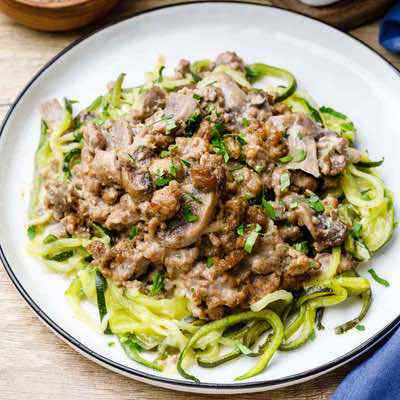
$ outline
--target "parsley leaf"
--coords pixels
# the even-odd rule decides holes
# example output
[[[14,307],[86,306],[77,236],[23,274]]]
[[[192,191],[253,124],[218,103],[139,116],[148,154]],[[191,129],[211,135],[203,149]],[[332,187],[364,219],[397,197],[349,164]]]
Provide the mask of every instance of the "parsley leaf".
[[[174,177],[176,177],[178,170],[178,166],[172,162],[171,163],[169,167],[169,174]]]
[[[288,163],[293,160],[293,157],[290,155],[289,155],[279,158],[279,161],[282,163]]]
[[[33,240],[35,238],[36,234],[36,226],[34,225],[30,225],[32,226],[29,226],[27,230],[27,234],[30,240]]]
[[[267,215],[273,220],[277,219],[278,215],[275,209],[272,204],[272,202],[266,200],[264,196],[263,195],[261,202],[261,204]]]
[[[307,254],[308,252],[308,243],[305,241],[302,242],[294,244],[294,249],[302,253]]]
[[[137,226],[133,226],[131,229],[129,236],[129,239],[133,239],[139,234],[139,230]]]
[[[306,200],[307,204],[314,210],[318,212],[323,212],[325,209],[322,203],[318,197],[319,196],[312,196]]]
[[[298,149],[295,154],[293,158],[294,161],[297,162],[301,162],[305,160],[307,155],[306,151],[303,149]]]
[[[372,268],[371,267],[368,271],[374,280],[378,283],[386,287],[389,287],[390,285],[390,283],[386,280],[378,276],[374,269]]]
[[[206,267],[209,268],[210,268],[214,265],[214,261],[212,257],[207,257],[206,263]]]
[[[191,222],[196,222],[199,220],[199,216],[192,214],[191,209],[188,205],[184,205],[183,208],[183,216],[185,221],[188,222],[193,223]]]
[[[286,173],[281,174],[280,179],[280,187],[281,191],[285,191],[290,185],[290,177],[289,173],[285,172]]]
[[[43,241],[43,244],[48,244],[53,242],[57,240],[58,239],[55,235],[51,234],[50,234],[46,236]]]
[[[198,101],[201,101],[203,97],[201,95],[194,93],[193,96],[194,99]]]
[[[363,331],[365,330],[365,326],[361,324],[359,324],[354,327],[359,331]]]
[[[203,118],[203,116],[199,113],[195,113],[190,116],[189,117],[186,122],[186,133],[191,136],[196,132]]]
[[[226,149],[224,140],[223,139],[218,137],[214,137],[211,141],[212,146],[215,153],[223,156],[223,157],[226,164],[229,160],[229,155]]]
[[[182,164],[186,166],[186,167],[190,167],[191,165],[192,164],[188,161],[184,159],[181,159]]]
[[[239,236],[243,236],[244,234],[244,226],[242,223],[237,229],[237,233]]]
[[[355,238],[360,238],[362,230],[362,225],[358,222],[354,224],[351,231],[351,235]]]
[[[152,283],[151,287],[150,288],[150,295],[153,296],[157,295],[162,291],[164,290],[164,274],[157,272],[153,274]]]
[[[246,118],[244,118],[243,117],[242,122],[243,127],[248,127],[250,125],[250,121]]]
[[[260,225],[258,224],[257,223],[254,229],[247,238],[244,244],[244,249],[246,252],[250,254],[251,253],[258,236],[262,229]]]

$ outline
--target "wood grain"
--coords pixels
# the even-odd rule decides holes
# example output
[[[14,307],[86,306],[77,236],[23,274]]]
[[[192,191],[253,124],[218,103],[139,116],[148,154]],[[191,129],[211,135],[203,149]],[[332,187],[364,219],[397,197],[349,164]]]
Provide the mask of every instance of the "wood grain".
[[[326,7],[313,7],[303,4],[296,0],[271,0],[272,4],[294,10],[321,20],[344,30],[350,29],[358,26],[366,22],[371,21],[384,14],[384,13],[396,0],[343,0]]]
[[[89,361],[77,353],[51,333],[38,319],[13,286],[4,270],[0,266],[0,306],[1,324],[0,347],[0,400],[114,400],[118,399],[153,400],[166,400],[171,399],[182,400],[209,399],[211,396],[198,396],[164,390],[139,383],[111,372]],[[34,73],[53,56],[74,39],[81,35],[84,31],[65,34],[55,34],[34,32],[20,26],[1,14],[0,16],[0,121],[4,116],[11,103]],[[235,396],[243,400],[327,400],[343,378],[355,364],[353,363],[314,380],[284,389],[264,393]],[[372,46],[398,67],[400,67],[400,57],[391,54],[380,48],[377,41],[378,22],[353,30],[352,34]],[[109,19],[119,18],[121,14],[127,14],[160,4],[162,0],[138,0],[134,2],[127,0],[120,4]],[[212,396],[212,399],[227,400],[233,396]],[[163,4],[175,2],[163,0]]]
[[[53,2],[40,2],[28,0],[0,0],[0,10],[20,23],[26,26],[42,31],[66,31],[87,25],[94,21],[99,19],[108,13],[115,5],[120,0],[68,0],[61,2],[57,1]]]

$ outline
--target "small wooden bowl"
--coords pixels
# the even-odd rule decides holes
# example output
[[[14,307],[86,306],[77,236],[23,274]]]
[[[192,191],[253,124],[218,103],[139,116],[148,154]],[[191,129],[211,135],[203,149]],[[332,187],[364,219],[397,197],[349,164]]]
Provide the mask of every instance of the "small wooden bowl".
[[[23,0],[0,0],[0,9],[11,18],[24,25],[37,30],[46,31],[65,31],[84,26],[102,17],[114,7],[119,0]]]

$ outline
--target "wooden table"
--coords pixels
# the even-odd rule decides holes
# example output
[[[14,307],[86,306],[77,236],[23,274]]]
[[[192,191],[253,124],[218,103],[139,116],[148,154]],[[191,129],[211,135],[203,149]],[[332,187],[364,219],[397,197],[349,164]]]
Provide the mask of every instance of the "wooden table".
[[[57,399],[79,400],[92,399],[171,399],[205,399],[211,396],[198,396],[164,390],[133,381],[101,367],[81,356],[60,340],[43,325],[18,293],[1,267],[0,270],[0,324],[1,328],[0,341],[0,400],[34,400]],[[0,122],[14,99],[34,73],[65,46],[88,30],[62,34],[39,33],[25,29],[0,14]],[[309,382],[276,391],[256,394],[242,395],[240,399],[276,399],[317,400],[328,399],[343,378],[356,363],[353,363]],[[399,68],[400,64],[400,57],[392,55],[380,47],[377,41],[378,29],[378,21],[351,31],[352,34],[372,46]],[[178,2],[167,0],[138,0],[134,2],[126,0],[112,13],[111,19],[126,14],[163,4]],[[212,396],[217,399],[228,399],[228,396]]]

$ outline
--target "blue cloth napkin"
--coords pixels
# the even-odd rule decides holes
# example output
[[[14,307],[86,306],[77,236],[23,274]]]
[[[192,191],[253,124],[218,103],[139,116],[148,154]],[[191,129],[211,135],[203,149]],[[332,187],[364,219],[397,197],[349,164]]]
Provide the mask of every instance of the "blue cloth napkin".
[[[400,53],[400,0],[389,12],[384,18],[381,24],[380,29],[379,40],[380,44],[388,50],[395,53]]]
[[[348,374],[331,398],[331,400],[400,400],[400,329],[398,329],[382,348],[378,350],[368,359],[361,364],[354,370]]]

